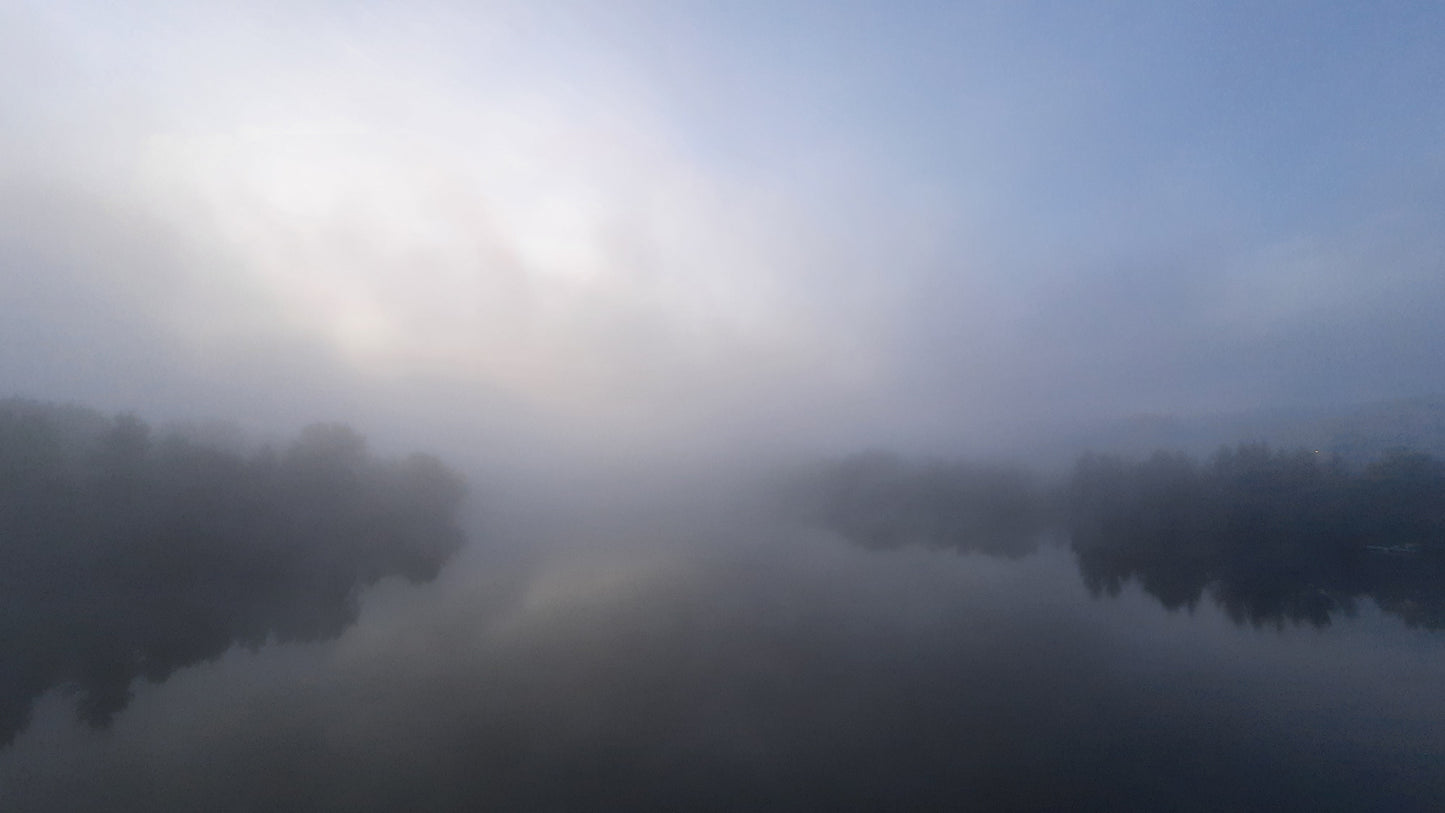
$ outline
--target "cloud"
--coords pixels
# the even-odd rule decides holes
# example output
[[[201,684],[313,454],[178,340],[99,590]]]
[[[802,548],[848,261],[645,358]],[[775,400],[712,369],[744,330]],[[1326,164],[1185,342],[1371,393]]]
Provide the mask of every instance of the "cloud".
[[[7,98],[4,253],[16,289],[39,288],[41,274],[63,274],[79,301],[47,309],[46,339],[5,360],[17,385],[39,393],[171,412],[235,398],[217,381],[269,376],[295,397],[289,415],[354,409],[380,415],[426,391],[467,405],[492,404],[510,431],[624,449],[876,443],[955,449],[1010,446],[1039,427],[1121,412],[1238,409],[1269,403],[1391,397],[1433,388],[1437,365],[1417,351],[1433,337],[1436,204],[1427,189],[1440,166],[1401,117],[1401,97],[1367,93],[1370,82],[1404,82],[1426,52],[1392,55],[1369,77],[1341,83],[1358,65],[1339,48],[1292,49],[1309,83],[1253,82],[1234,106],[1211,85],[1267,48],[1256,30],[1239,31],[1242,54],[1212,54],[1195,32],[1240,27],[1233,15],[1139,15],[1127,36],[1094,19],[1044,31],[1013,11],[961,16],[846,14],[831,25],[805,13],[774,31],[742,19],[575,5],[545,13],[518,4],[375,6],[341,19],[330,6],[180,9],[158,4],[116,10],[83,4],[9,11],[8,64]],[[136,386],[73,361],[80,348],[114,356]],[[917,45],[918,53],[895,59],[884,30]],[[1249,119],[1249,111],[1307,108],[1310,116]],[[1290,43],[1336,36],[1311,20]],[[1380,114],[1374,130],[1342,114],[1355,108]],[[811,30],[806,50],[780,40],[788,30]]]
[[[307,356],[360,383],[429,377],[504,396],[579,433],[686,436],[705,423],[765,421],[784,404],[844,400],[871,366],[867,322],[839,317],[859,269],[825,245],[834,238],[785,179],[726,177],[698,160],[637,87],[598,50],[559,51],[574,42],[523,14],[498,18],[449,12],[441,18],[499,47],[483,51],[465,37],[426,26],[391,28],[385,11],[344,24],[305,13],[284,22],[266,12],[137,13],[132,40],[110,36],[106,11],[81,7],[64,17],[35,12],[33,28],[51,31],[59,42],[36,60],[93,87],[94,99],[71,114],[85,126],[51,113],[14,134],[39,160],[11,168],[10,196],[28,215],[9,219],[10,274],[26,285],[53,267],[80,293],[129,322],[105,329],[76,309],[56,308],[52,334],[79,328],[97,348],[149,334],[126,367],[204,393],[195,368],[240,365],[247,357]],[[84,378],[57,361],[32,363],[31,387],[62,396]],[[45,266],[24,262],[39,232],[63,236],[43,243]],[[521,26],[520,39],[487,33],[500,20]],[[550,62],[588,69],[584,80]],[[118,239],[133,261],[117,262]]]

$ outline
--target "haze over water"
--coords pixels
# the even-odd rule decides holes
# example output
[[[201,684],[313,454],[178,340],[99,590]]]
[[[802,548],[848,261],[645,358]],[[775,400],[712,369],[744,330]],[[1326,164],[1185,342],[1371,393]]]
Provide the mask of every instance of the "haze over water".
[[[1434,3],[1184,4],[926,3],[628,3],[13,4],[0,10],[0,688],[0,808],[22,810],[1168,809],[1431,810],[1445,794],[1444,638],[1445,272],[1445,12]]]

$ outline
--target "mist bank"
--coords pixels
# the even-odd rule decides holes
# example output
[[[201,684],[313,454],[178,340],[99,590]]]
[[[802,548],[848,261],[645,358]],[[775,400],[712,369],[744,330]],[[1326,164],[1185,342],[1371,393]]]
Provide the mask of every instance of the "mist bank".
[[[758,460],[561,457],[543,451],[530,467],[477,466],[478,450],[452,443],[486,484],[468,499],[462,477],[430,455],[379,459],[358,432],[340,424],[313,424],[280,449],[225,423],[175,424],[157,432],[130,414],[109,417],[87,408],[11,399],[0,402],[0,500],[11,656],[3,669],[1,740],[10,741],[25,725],[32,702],[56,686],[78,694],[78,715],[102,727],[127,705],[137,678],[163,682],[174,670],[218,657],[232,647],[335,637],[355,622],[361,591],[388,575],[428,582],[463,544],[463,524],[487,543],[470,557],[469,572],[584,553],[601,561],[638,552],[683,555],[788,533],[823,534],[884,555],[910,546],[1016,560],[1056,545],[1071,551],[1081,581],[1095,597],[1117,596],[1133,583],[1168,609],[1195,608],[1206,596],[1238,624],[1324,626],[1355,614],[1364,599],[1413,626],[1445,628],[1445,465],[1430,455],[1397,450],[1363,466],[1312,450],[1281,451],[1256,443],[1223,448],[1204,461],[1179,452],[1158,452],[1144,459],[1085,453],[1066,476],[1015,463],[866,453],[782,466],[775,457]]]
[[[26,810],[256,808],[299,810],[641,809],[1168,808],[1427,809],[1441,783],[1437,767],[1410,760],[1437,747],[1445,713],[1436,691],[1445,663],[1430,656],[1441,599],[1429,544],[1442,475],[1434,458],[1403,453],[1361,468],[1307,454],[1237,446],[1203,462],[1176,453],[1135,460],[1091,455],[1060,479],[1011,463],[862,454],[789,466],[575,467],[464,496],[459,478],[433,457],[378,458],[353,429],[320,424],[278,450],[215,430],[153,430],[135,418],[12,400],[0,408],[9,640],[18,641],[0,684],[12,742],[0,751],[0,806]],[[1332,638],[1258,636],[1248,622],[1325,624],[1353,609],[1358,619]],[[1331,556],[1381,557],[1381,567],[1346,583]],[[1339,509],[1354,520],[1336,536],[1311,535]],[[1173,614],[1209,595],[1225,610]],[[1338,601],[1314,613],[1320,584]],[[1224,598],[1242,595],[1253,609],[1238,615]],[[1397,665],[1408,656],[1420,667],[1401,679]]]

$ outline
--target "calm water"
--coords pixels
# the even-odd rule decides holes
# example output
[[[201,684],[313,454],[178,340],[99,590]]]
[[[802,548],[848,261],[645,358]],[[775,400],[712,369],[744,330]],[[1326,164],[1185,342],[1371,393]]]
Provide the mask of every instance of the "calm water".
[[[76,721],[73,696],[54,688],[36,702],[29,724],[0,756],[0,810],[312,810],[853,809],[1430,810],[1445,801],[1445,635],[1411,627],[1364,597],[1320,627],[1291,622],[1238,623],[1205,593],[1194,607],[1169,610],[1130,579],[1117,594],[1089,589],[1068,546],[1049,543],[1018,559],[912,546],[870,551],[827,532],[781,523],[719,520],[719,513],[561,517],[540,512],[491,525],[492,545],[470,547],[430,585],[388,580],[365,592],[358,622],[330,641],[233,648],[219,658],[178,669],[161,683],[136,679],[132,701],[103,729]]]

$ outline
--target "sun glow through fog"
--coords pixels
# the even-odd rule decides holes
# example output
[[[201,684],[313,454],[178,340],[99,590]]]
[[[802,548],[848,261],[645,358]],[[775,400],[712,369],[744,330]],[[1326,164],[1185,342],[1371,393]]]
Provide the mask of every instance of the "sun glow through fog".
[[[277,121],[258,121],[239,109],[228,123],[152,134],[138,171],[145,186],[187,222],[187,232],[207,235],[227,253],[216,265],[275,304],[295,331],[325,340],[360,370],[421,370],[501,387],[561,408],[587,408],[650,386],[658,374],[700,372],[720,349],[766,353],[759,370],[805,363],[820,347],[802,311],[773,283],[789,258],[776,232],[788,213],[752,190],[712,178],[655,133],[619,117],[507,98],[455,98],[433,93],[410,102],[406,128],[346,111],[315,110]],[[631,365],[635,346],[662,349],[664,357],[642,369]]]

